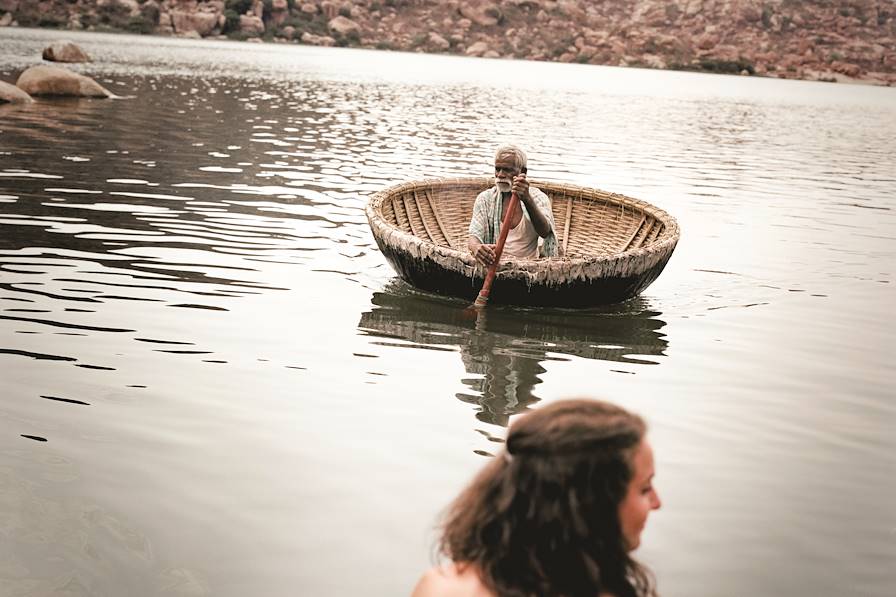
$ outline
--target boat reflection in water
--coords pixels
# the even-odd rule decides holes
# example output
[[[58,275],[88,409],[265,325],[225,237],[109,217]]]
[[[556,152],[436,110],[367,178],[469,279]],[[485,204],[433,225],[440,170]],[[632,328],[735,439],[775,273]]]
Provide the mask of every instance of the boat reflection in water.
[[[664,356],[669,343],[661,330],[665,325],[658,312],[649,310],[649,301],[642,297],[620,304],[588,310],[522,309],[494,305],[480,311],[473,318],[464,313],[468,304],[461,301],[419,292],[400,281],[394,281],[382,292],[375,292],[372,298],[373,310],[362,314],[358,327],[370,335],[388,338],[400,338],[422,346],[458,346],[466,372],[476,377],[462,379],[470,391],[456,394],[457,399],[478,406],[477,420],[506,427],[510,416],[522,412],[540,399],[532,392],[546,370],[541,363],[550,360],[564,360],[564,355],[622,363],[648,365],[657,363],[656,357]]]

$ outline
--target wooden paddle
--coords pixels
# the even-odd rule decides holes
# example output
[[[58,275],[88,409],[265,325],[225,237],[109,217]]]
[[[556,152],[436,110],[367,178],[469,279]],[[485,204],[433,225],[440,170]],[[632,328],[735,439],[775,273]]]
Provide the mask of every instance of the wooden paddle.
[[[507,211],[502,220],[500,234],[495,249],[495,257],[493,263],[489,268],[482,288],[473,304],[468,310],[473,309],[482,309],[487,305],[492,285],[495,278],[497,269],[511,225],[513,215],[519,204],[519,199],[516,192],[512,192]]]

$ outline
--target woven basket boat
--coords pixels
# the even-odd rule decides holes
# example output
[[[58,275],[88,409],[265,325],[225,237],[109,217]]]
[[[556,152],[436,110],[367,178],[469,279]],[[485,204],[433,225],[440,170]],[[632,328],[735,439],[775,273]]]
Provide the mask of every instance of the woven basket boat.
[[[490,302],[530,306],[547,306],[581,308],[624,301],[637,295],[656,279],[670,258],[679,238],[679,228],[674,218],[664,211],[643,201],[586,187],[532,180],[532,184],[551,198],[556,234],[563,256],[543,259],[519,259],[503,256],[491,294]],[[419,289],[473,301],[482,285],[486,271],[467,251],[468,228],[476,195],[494,184],[492,178],[422,179],[393,186],[373,195],[367,205],[366,212],[373,235],[381,251],[401,278]]]

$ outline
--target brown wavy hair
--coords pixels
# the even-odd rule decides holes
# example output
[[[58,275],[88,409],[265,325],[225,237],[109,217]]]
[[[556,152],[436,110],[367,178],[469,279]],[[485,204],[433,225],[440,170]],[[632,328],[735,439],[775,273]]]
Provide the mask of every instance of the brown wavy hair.
[[[643,419],[613,404],[596,400],[576,399],[555,402],[525,415],[513,424],[507,436],[506,453],[498,456],[484,468],[450,506],[443,521],[439,551],[462,568],[473,565],[484,585],[500,597],[596,597],[607,592],[617,597],[656,596],[652,574],[628,555],[617,510],[633,474],[630,458],[647,431]]]

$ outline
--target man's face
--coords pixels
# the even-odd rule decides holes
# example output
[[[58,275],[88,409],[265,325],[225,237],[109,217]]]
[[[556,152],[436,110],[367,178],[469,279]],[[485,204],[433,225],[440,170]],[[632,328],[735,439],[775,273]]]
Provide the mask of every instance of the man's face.
[[[495,160],[495,177],[498,188],[502,193],[510,192],[513,178],[521,173],[512,157],[502,156]]]

